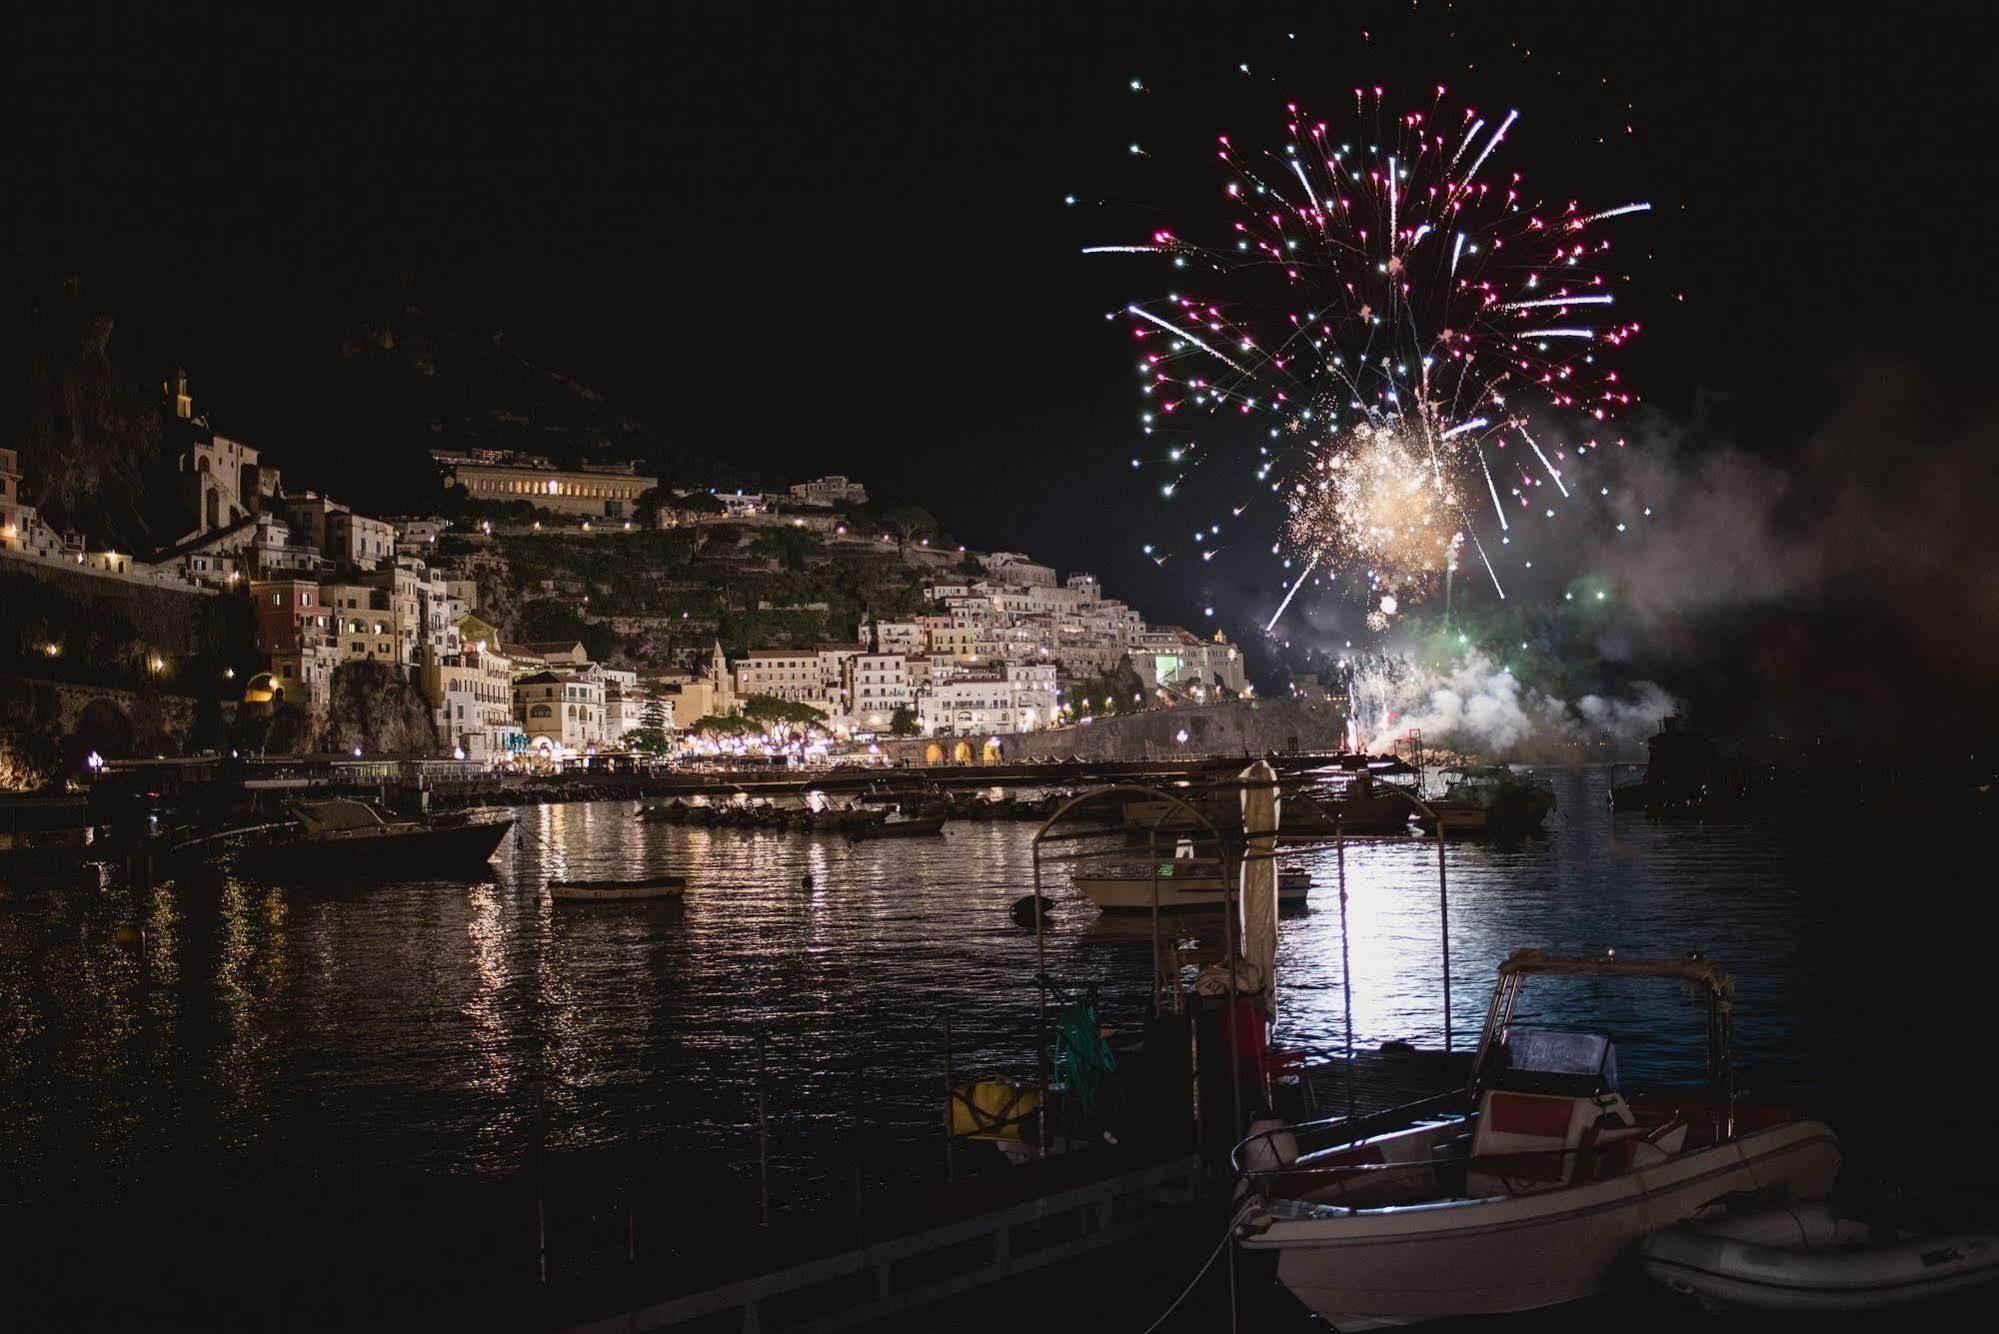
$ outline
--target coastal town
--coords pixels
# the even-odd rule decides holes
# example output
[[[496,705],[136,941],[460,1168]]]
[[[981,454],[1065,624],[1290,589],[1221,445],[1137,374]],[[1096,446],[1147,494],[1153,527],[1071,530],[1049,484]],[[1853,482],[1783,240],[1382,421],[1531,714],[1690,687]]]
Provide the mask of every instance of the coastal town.
[[[804,763],[841,755],[879,756],[886,738],[931,738],[921,757],[933,763],[993,761],[1009,736],[1093,723],[1100,716],[1250,697],[1241,653],[1219,633],[1205,639],[1177,626],[1155,626],[1084,572],[1063,573],[1024,554],[944,545],[931,525],[891,527],[859,517],[870,498],[862,483],[833,474],[769,492],[669,491],[630,463],[557,467],[548,457],[501,450],[433,450],[433,460],[461,515],[371,516],[317,491],[287,486],[269,451],[216,431],[195,408],[184,372],[162,384],[177,437],[178,480],[188,530],[173,544],[151,554],[101,549],[42,520],[15,450],[0,448],[0,553],[9,569],[48,571],[243,603],[250,637],[223,693],[241,709],[289,709],[303,717],[293,748],[311,748],[343,672],[367,664],[368,681],[409,686],[427,709],[436,753],[478,766],[542,769],[627,754],[649,760],[750,755]],[[798,642],[778,617],[765,642],[692,641],[700,629],[686,610],[603,618],[627,636],[662,630],[676,647],[665,662],[592,652],[582,638],[527,638],[493,605],[498,543],[618,538],[641,530],[682,530],[699,547],[737,548],[756,561],[760,536],[899,564],[918,598],[901,609],[866,609],[841,638]],[[589,622],[590,587],[550,578],[536,591]],[[173,665],[156,653],[150,669],[165,678]],[[51,660],[65,651],[53,633],[44,649]]]

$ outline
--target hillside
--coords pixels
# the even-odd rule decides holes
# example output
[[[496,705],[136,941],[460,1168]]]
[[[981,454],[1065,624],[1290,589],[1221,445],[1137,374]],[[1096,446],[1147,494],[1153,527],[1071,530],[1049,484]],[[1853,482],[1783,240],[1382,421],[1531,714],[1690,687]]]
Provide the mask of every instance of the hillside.
[[[919,572],[891,547],[827,541],[800,529],[747,527],[720,523],[670,530],[581,534],[450,534],[441,542],[441,554],[478,579],[481,615],[516,640],[582,639],[595,659],[621,665],[662,667],[719,639],[728,653],[850,639],[867,615],[889,618],[913,616],[923,608]]]

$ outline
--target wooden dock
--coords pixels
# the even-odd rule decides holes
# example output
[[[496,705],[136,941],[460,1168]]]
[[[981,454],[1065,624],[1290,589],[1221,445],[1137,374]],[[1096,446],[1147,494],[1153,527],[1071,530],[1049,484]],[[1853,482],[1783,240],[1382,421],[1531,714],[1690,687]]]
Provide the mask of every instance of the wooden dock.
[[[1190,1154],[1136,1162],[1128,1152],[1068,1154],[998,1175],[961,1182],[923,1205],[913,1200],[901,1215],[908,1227],[898,1235],[831,1253],[795,1256],[792,1262],[570,1327],[569,1334],[634,1334],[695,1324],[704,1329],[813,1334],[865,1325],[1167,1228],[1197,1220],[1233,1185],[1232,1172]],[[1306,1121],[1355,1116],[1363,1119],[1464,1087],[1472,1053],[1395,1048],[1307,1064],[1292,1095],[1305,1105],[1287,1112]]]
[[[1202,1164],[1191,1155],[1045,1194],[1001,1208],[571,1327],[570,1334],[637,1334],[702,1321],[722,1329],[716,1318],[727,1317],[745,1334],[783,1329],[788,1334],[816,1334],[861,1325],[1143,1235],[1176,1222],[1201,1199]]]

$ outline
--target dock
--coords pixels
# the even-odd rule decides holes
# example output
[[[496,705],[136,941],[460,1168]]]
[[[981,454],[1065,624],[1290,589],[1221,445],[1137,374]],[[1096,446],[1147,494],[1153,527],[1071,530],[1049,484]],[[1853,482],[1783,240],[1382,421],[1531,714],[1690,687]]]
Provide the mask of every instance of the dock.
[[[772,1264],[760,1271],[567,1326],[568,1334],[635,1334],[690,1326],[755,1334],[818,1334],[865,1326],[1163,1231],[1204,1229],[1218,1214],[1235,1182],[1231,1170],[1191,1153],[1140,1160],[1127,1151],[1062,1155],[995,1176],[973,1178],[907,1202],[905,1228],[892,1237]],[[1307,1120],[1349,1115],[1364,1119],[1463,1088],[1472,1054],[1395,1047],[1312,1064],[1301,1072],[1297,1089]]]

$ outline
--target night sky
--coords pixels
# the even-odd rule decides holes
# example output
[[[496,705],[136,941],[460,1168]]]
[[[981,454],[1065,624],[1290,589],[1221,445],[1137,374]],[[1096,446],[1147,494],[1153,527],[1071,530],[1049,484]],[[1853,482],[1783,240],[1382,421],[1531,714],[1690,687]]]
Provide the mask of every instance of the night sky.
[[[1136,548],[1175,519],[1131,473],[1137,406],[1123,334],[1102,312],[1157,286],[1148,276],[1076,255],[1081,243],[1126,239],[1132,211],[1062,206],[1064,194],[1161,203],[1184,219],[1214,199],[1213,134],[1276,140],[1287,97],[1339,114],[1357,83],[1424,92],[1439,81],[1479,107],[1518,106],[1511,162],[1550,194],[1655,201],[1634,293],[1649,324],[1629,373],[1663,421],[1783,463],[1795,458],[1856,383],[1889,372],[1914,376],[1909,400],[1957,430],[1986,409],[1964,372],[1990,363],[1974,338],[1984,239],[1984,92],[1969,34],[1898,9],[1746,14],[1721,6],[1301,6],[1297,17],[1221,23],[1226,7],[877,8],[523,19],[467,9],[442,20],[387,12],[304,26],[290,15],[207,23],[171,16],[28,28],[16,41],[15,257],[84,275],[93,299],[120,313],[118,358],[129,371],[184,361],[219,426],[282,422],[297,366],[327,358],[341,329],[384,310],[405,279],[426,309],[471,326],[503,327],[512,346],[603,391],[706,456],[749,461],[775,480],[846,470],[886,497],[924,503],[966,542],[1025,547],[1063,567],[1088,567],[1161,618],[1268,591],[1270,569],[1154,569]]]

